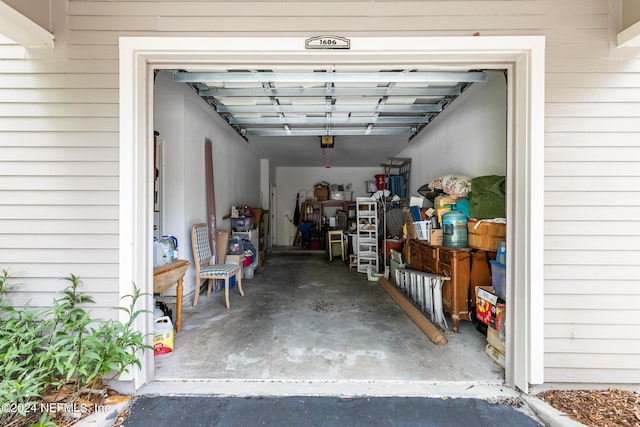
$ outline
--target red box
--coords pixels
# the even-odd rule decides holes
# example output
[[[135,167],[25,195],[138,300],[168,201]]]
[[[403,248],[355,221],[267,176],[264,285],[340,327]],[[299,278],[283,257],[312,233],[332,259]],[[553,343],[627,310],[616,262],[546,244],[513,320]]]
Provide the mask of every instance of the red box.
[[[504,312],[506,308],[506,304],[502,300],[498,300],[498,304],[493,306],[492,307],[492,314],[489,326],[490,326],[499,332],[504,328],[505,313]]]
[[[476,316],[477,320],[500,331],[503,325],[503,317],[502,315],[506,307],[506,305],[503,300],[499,299],[495,293],[493,287],[489,286],[478,286],[476,289]]]

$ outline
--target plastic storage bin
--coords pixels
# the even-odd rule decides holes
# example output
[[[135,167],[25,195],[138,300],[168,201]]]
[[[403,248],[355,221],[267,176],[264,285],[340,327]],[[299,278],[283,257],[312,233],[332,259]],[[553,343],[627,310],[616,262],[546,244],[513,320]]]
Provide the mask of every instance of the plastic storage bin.
[[[240,218],[231,218],[232,231],[237,232],[245,232],[250,231],[253,227],[253,217],[244,217]]]
[[[491,266],[491,270],[492,284],[496,295],[501,299],[506,301],[506,266],[495,261],[491,260],[490,262]]]
[[[427,240],[428,238],[428,233],[430,228],[427,227],[427,221],[415,221],[417,222],[413,222],[418,240]]]

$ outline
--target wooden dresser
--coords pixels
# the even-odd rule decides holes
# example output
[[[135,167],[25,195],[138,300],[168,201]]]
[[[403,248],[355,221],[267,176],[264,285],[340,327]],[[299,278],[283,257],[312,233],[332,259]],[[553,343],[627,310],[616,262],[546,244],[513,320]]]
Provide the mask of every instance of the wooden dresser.
[[[411,269],[449,277],[452,279],[445,281],[443,287],[443,309],[451,315],[454,333],[458,331],[459,319],[471,320],[469,310],[470,303],[469,298],[470,276],[471,262],[470,249],[455,249],[429,245],[424,241],[409,239],[409,265]]]

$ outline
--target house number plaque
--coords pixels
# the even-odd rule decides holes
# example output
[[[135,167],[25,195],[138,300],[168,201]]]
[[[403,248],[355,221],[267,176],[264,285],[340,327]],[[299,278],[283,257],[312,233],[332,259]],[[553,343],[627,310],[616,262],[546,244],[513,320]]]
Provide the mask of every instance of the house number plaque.
[[[317,36],[305,40],[305,49],[350,49],[350,40],[346,38],[335,36]]]

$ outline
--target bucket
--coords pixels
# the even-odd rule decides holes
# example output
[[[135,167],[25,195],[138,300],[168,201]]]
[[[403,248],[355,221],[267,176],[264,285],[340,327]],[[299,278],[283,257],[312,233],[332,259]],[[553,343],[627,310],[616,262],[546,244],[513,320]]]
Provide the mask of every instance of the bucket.
[[[243,268],[243,277],[246,279],[251,279],[254,277],[255,267],[254,265],[248,265]]]
[[[467,220],[465,215],[458,211],[453,210],[450,212],[443,214],[442,218],[443,240],[443,246],[451,248],[466,248],[468,245]]]
[[[168,354],[173,351],[174,341],[174,334],[173,327],[171,320],[168,316],[165,316],[154,319],[154,325],[153,332],[154,336],[153,340],[154,356],[159,356]]]

